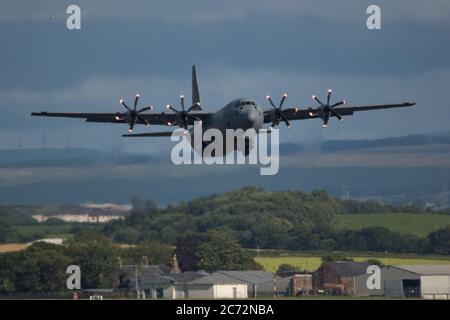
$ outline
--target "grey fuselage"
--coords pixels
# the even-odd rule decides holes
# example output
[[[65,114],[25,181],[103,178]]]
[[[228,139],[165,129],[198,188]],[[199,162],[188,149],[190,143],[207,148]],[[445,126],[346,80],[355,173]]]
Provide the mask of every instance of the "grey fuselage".
[[[203,132],[209,129],[218,129],[222,134],[225,141],[226,134],[226,130],[230,129],[234,130],[241,129],[245,131],[249,129],[254,129],[257,134],[263,126],[264,120],[264,114],[260,106],[254,100],[243,98],[239,98],[231,101],[224,107],[215,113],[210,115],[210,116],[202,121],[202,128]],[[248,149],[252,147],[251,145],[253,141],[246,141],[247,144],[245,153],[248,153]],[[236,151],[237,146],[233,144]],[[204,147],[209,143],[204,143]],[[193,138],[190,143],[193,144]],[[225,151],[225,144],[224,149]]]
[[[241,129],[245,130],[253,128],[257,132],[262,128],[264,120],[264,115],[262,110],[257,103],[250,99],[240,98],[230,102],[224,107],[215,113],[209,118],[204,121],[203,126],[204,129],[215,128],[220,130],[224,135],[226,129]]]

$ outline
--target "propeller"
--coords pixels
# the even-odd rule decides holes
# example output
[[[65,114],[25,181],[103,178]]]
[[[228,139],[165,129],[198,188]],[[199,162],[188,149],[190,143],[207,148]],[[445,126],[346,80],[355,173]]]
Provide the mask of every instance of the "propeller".
[[[341,105],[345,104],[345,100],[340,101],[332,105],[330,105],[330,101],[332,93],[332,89],[329,89],[327,93],[327,99],[326,104],[322,103],[317,97],[316,95],[312,95],[312,99],[316,101],[320,106],[317,110],[317,114],[323,121],[322,127],[327,127],[329,119],[331,114],[338,118],[341,123],[343,122],[343,118],[334,108]],[[309,112],[309,115],[312,116],[314,115],[313,112]]]
[[[201,107],[199,102],[195,103],[186,110],[185,108],[184,101],[184,95],[180,95],[180,100],[181,110],[178,110],[172,106],[168,104],[166,108],[173,111],[176,115],[178,119],[175,123],[180,123],[180,127],[184,127],[184,129],[187,129],[188,124],[188,120],[190,119],[194,121],[200,121],[202,120],[197,117],[193,116],[188,113],[192,112],[190,111],[201,110]],[[168,125],[172,125],[174,123],[168,122]]]
[[[125,120],[128,122],[129,126],[128,132],[132,132],[135,125],[138,119],[145,123],[147,127],[151,124],[145,119],[145,118],[141,116],[141,112],[142,113],[149,110],[153,110],[153,106],[144,107],[144,108],[137,110],[137,106],[140,96],[139,94],[136,94],[134,101],[134,103],[133,108],[128,107],[128,106],[123,99],[120,99],[119,102],[127,111],[125,114],[117,113],[115,118],[119,121],[121,120]]]
[[[271,126],[271,128],[279,124],[280,121],[283,121],[289,129],[291,125],[289,121],[285,115],[284,115],[282,107],[287,97],[287,93],[284,93],[281,99],[278,107],[275,105],[270,96],[267,96],[266,98],[274,109],[273,111],[274,117]]]

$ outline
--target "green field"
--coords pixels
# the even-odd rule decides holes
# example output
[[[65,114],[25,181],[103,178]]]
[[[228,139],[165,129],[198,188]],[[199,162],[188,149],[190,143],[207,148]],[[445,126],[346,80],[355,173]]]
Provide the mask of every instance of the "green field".
[[[348,229],[357,230],[369,227],[384,227],[390,230],[404,234],[412,234],[421,237],[425,237],[431,232],[450,224],[450,215],[432,214],[419,214],[393,213],[391,214],[369,214],[339,215],[333,225],[336,229]],[[280,264],[289,264],[305,270],[312,271],[316,270],[321,264],[321,256],[327,253],[309,255],[304,253],[297,255],[287,252],[281,253],[274,251],[273,257],[271,253],[267,255],[255,258],[255,261],[261,264],[267,271],[272,272],[277,269]],[[356,261],[363,261],[372,258],[380,260],[383,264],[390,265],[413,264],[450,264],[450,257],[402,256],[374,256],[355,253],[344,254]]]
[[[317,256],[279,256],[275,257],[255,257],[255,261],[263,266],[266,271],[273,272],[277,270],[279,265],[284,264],[289,264],[302,269],[303,270],[314,271],[321,265],[321,258]],[[416,257],[418,258],[388,257],[367,257],[359,256],[351,257],[355,261],[364,261],[371,258],[374,258],[386,265],[397,265],[420,264],[450,264],[450,259],[426,258]]]
[[[20,234],[27,237],[39,234],[40,235],[44,236],[59,237],[63,237],[67,236],[70,232],[74,225],[67,223],[69,224],[53,225],[38,224],[24,225],[18,225],[14,227]]]
[[[421,237],[425,237],[431,232],[437,229],[450,225],[450,215],[432,214],[418,214],[396,213],[390,214],[365,214],[343,215],[339,215],[336,220],[334,227],[340,229],[351,229],[356,230],[368,227],[380,226],[399,233],[408,234],[413,234]]]

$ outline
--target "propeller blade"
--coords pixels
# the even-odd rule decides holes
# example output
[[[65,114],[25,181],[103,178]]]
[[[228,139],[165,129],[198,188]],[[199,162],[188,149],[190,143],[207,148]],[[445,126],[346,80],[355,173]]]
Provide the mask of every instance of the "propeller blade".
[[[167,105],[166,108],[171,110],[176,113],[178,113],[178,109],[177,111],[173,106],[169,105]]]
[[[131,110],[124,101],[123,99],[120,99],[119,102],[123,107],[130,111],[131,111]]]
[[[138,114],[149,110],[153,110],[153,106],[147,106],[149,107],[145,107],[141,109],[137,112]]]
[[[278,119],[276,118],[275,117],[270,127],[273,128],[278,124]]]
[[[287,97],[287,93],[284,93],[281,99],[279,107],[281,109],[283,105],[283,104]]]
[[[288,128],[292,127],[291,126],[290,122],[289,121],[286,116],[282,113],[281,112],[280,116],[285,123]]]
[[[334,116],[338,118],[340,122],[343,122],[343,118],[340,114],[333,110],[330,110],[330,111]]]
[[[147,119],[146,119],[143,117],[139,115],[137,115],[137,118],[143,122],[144,124],[145,122],[146,127],[150,126],[150,124]]]
[[[332,108],[345,104],[345,100],[341,100],[343,101],[340,101],[332,105],[331,108]]]
[[[187,124],[188,116],[185,112],[181,112],[179,118],[180,116],[181,123],[182,121],[182,125],[186,130],[187,128]]]
[[[325,113],[325,114],[323,118],[323,122],[322,127],[326,128],[329,120],[329,113]]]
[[[314,100],[322,106],[324,106],[324,104],[318,99],[316,95],[313,95],[312,98]]]
[[[195,103],[190,107],[196,110],[202,110],[202,106],[201,106],[200,102],[197,102]]]
[[[332,92],[332,91],[330,88],[327,93],[327,105],[331,104],[330,103],[330,100]]]
[[[267,96],[266,98],[269,102],[273,108],[278,109],[273,102],[270,96]]]
[[[194,110],[194,111],[197,110],[201,110],[201,108],[199,104],[197,103],[188,108],[187,113],[188,113]]]
[[[182,110],[185,111],[184,102],[184,95],[180,95],[180,99],[181,105]]]
[[[134,102],[134,110],[136,110],[138,101],[140,97],[140,95],[138,94],[136,94]]]

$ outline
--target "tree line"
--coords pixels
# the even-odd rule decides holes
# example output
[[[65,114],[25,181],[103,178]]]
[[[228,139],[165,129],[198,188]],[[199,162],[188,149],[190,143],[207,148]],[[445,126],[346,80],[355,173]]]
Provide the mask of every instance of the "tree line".
[[[369,214],[398,212],[417,213],[425,213],[424,209],[414,205],[398,206],[382,204],[371,200],[362,202],[353,200],[341,200],[331,197],[324,191],[316,191],[309,193],[297,191],[269,192],[256,187],[247,187],[237,191],[209,196],[159,209],[153,201],[134,198],[132,211],[125,220],[111,222],[104,227],[103,233],[118,242],[137,243],[147,240],[158,240],[166,243],[175,244],[179,238],[189,234],[204,234],[209,230],[220,228],[236,238],[243,247],[269,249],[306,250],[339,250],[389,252],[444,253],[449,252],[449,227],[445,227],[430,234],[425,238],[397,233],[381,227],[372,227],[359,230],[336,230],[333,226],[337,215],[365,213]]]

